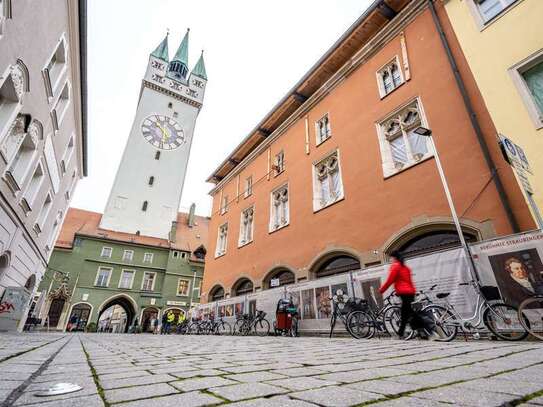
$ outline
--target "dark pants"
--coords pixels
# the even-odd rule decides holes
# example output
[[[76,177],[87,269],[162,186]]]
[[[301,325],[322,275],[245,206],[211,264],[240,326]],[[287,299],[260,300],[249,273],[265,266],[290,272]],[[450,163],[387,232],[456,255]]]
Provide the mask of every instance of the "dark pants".
[[[401,320],[399,330],[398,332],[399,336],[403,336],[406,326],[413,314],[412,305],[413,300],[414,302],[414,295],[399,295],[402,300],[401,311]]]

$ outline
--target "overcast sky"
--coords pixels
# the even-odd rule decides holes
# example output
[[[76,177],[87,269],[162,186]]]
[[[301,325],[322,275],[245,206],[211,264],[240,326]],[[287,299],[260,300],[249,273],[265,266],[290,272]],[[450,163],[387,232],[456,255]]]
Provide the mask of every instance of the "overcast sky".
[[[99,212],[103,211],[132,125],[142,78],[145,71],[149,55],[162,39],[169,27],[170,58],[174,55],[186,28],[190,26],[189,65],[191,70],[204,48],[208,82],[203,107],[198,118],[180,210],[186,211],[192,202],[196,202],[198,214],[209,215],[211,206],[209,191],[213,186],[204,181],[220,163],[368,6],[371,0],[343,0],[336,2],[322,0],[228,1],[202,0],[191,2],[180,0],[93,0],[88,2],[88,132],[89,176],[78,183],[72,206]]]

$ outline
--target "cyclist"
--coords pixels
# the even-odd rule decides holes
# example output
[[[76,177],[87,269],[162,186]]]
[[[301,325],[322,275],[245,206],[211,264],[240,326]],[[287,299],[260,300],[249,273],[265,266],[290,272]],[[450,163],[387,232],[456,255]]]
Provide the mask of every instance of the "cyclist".
[[[411,304],[414,300],[416,289],[412,281],[412,274],[410,268],[405,265],[403,260],[403,255],[397,251],[393,251],[390,255],[393,260],[387,280],[382,284],[379,290],[382,295],[393,283],[397,295],[401,298],[402,302],[401,309],[401,321],[398,333],[401,340],[404,334],[407,323],[413,316],[413,312]]]

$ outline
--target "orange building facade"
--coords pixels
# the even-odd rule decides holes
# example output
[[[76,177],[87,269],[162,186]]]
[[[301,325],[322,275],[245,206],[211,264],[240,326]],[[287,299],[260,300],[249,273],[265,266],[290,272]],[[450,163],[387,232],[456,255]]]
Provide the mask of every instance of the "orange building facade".
[[[535,225],[509,166],[504,160],[496,140],[496,132],[448,21],[441,2],[431,4],[425,0],[381,0],[374,3],[219,166],[207,181],[214,183],[212,214],[209,227],[209,247],[202,290],[202,301],[208,301],[362,268],[386,261],[391,250],[400,249],[410,256],[455,245],[458,241],[429,140],[413,131],[420,126],[431,129],[465,235],[470,242],[532,229]],[[455,63],[460,73],[455,77]]]

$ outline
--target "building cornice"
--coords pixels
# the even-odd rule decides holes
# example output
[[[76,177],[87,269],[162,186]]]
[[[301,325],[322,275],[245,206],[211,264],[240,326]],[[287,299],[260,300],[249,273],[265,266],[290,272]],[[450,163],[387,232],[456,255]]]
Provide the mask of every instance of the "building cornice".
[[[264,151],[291,127],[334,89],[345,80],[348,76],[377,52],[387,43],[401,32],[410,23],[427,8],[427,0],[413,0],[388,24],[380,31],[365,45],[356,53],[327,81],[314,93],[273,132],[250,153],[232,170],[212,188],[209,194],[213,195],[221,189],[244,169],[259,155]]]
[[[171,97],[181,101],[189,105],[196,107],[197,109],[201,109],[202,104],[184,96],[164,88],[155,84],[144,79],[142,82],[142,86],[143,86],[156,91],[167,95]]]

